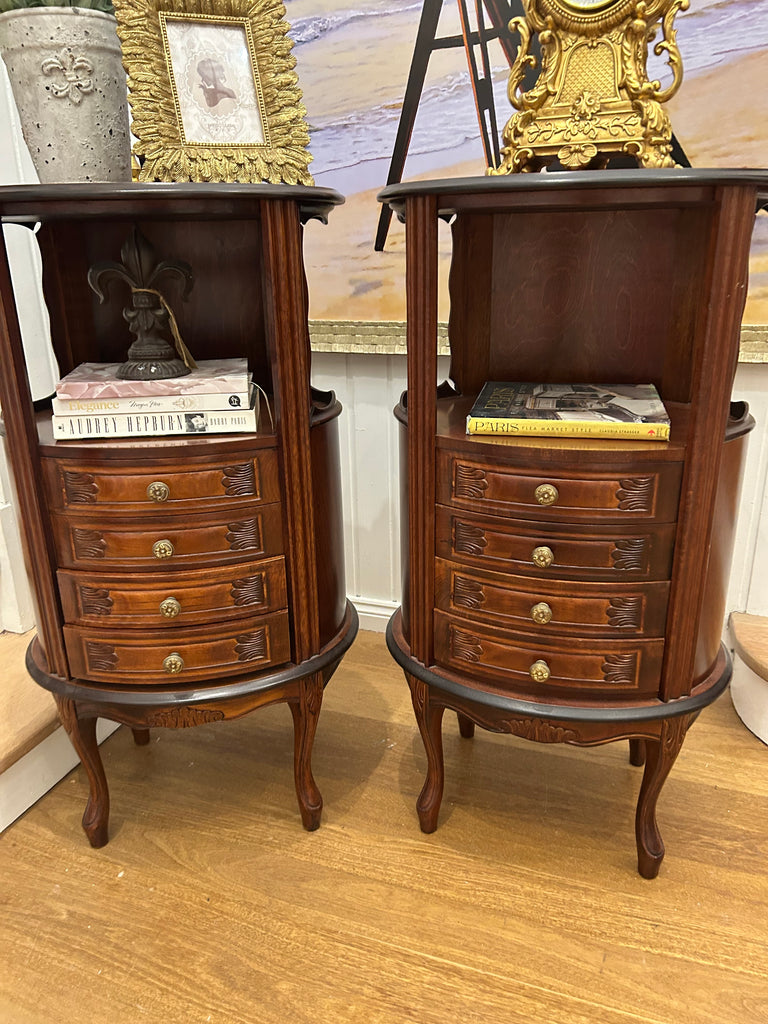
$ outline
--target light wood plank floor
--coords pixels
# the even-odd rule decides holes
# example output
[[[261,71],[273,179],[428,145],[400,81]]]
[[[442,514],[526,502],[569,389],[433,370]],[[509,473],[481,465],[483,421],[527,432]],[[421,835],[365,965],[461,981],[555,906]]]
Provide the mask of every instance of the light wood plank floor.
[[[419,832],[413,804],[423,779],[424,759],[404,681],[378,634],[362,634],[327,690],[315,747],[314,769],[325,800],[323,824],[313,835],[302,831],[292,786],[292,728],[287,707],[269,708],[233,723],[153,733],[151,745],[138,749],[122,728],[102,747],[112,794],[111,842],[99,852],[89,849],[79,824],[87,789],[79,767],[0,838],[0,1022],[6,1024],[343,1024],[474,1024],[749,1024],[768,1021],[768,750],[738,722],[727,696],[702,714],[690,734],[660,800],[659,815],[668,855],[656,882],[636,875],[632,813],[642,771],[628,765],[626,743],[590,750],[535,744],[478,730],[474,741],[460,740],[455,717],[446,715],[446,790],[440,826],[431,837]]]

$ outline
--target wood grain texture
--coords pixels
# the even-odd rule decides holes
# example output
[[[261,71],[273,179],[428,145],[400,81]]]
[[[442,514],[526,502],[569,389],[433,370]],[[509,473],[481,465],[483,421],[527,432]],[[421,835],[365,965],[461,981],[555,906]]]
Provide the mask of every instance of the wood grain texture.
[[[691,729],[659,800],[658,817],[670,852],[659,878],[651,885],[635,874],[631,829],[642,770],[628,764],[626,741],[588,750],[532,743],[479,730],[472,741],[461,739],[455,716],[447,712],[443,728],[447,775],[439,830],[422,835],[413,806],[424,779],[425,758],[406,683],[378,634],[361,634],[327,689],[313,753],[313,771],[325,798],[324,826],[312,835],[297,829],[291,763],[293,732],[289,710],[278,706],[228,724],[152,731],[150,745],[136,749],[129,730],[121,729],[101,747],[113,792],[112,839],[102,851],[88,849],[77,825],[89,789],[80,767],[6,832],[0,845],[3,912],[0,916],[0,1019],[11,1024],[135,1024],[143,1020],[171,1024],[444,1024],[448,1021],[496,1024],[764,1024],[768,987],[768,783],[765,747],[740,724],[726,697],[704,711]]]
[[[434,600],[434,508],[436,480],[434,437],[436,421],[437,353],[437,303],[438,293],[436,201],[428,196],[409,200],[406,221],[406,274],[407,320],[408,428],[408,459],[407,466],[409,505],[408,534],[409,595],[411,643],[415,655],[428,665],[432,659],[432,608]]]
[[[294,628],[293,659],[299,663],[319,651],[319,601],[316,586],[316,563],[309,403],[310,349],[307,316],[308,302],[302,257],[299,211],[293,203],[277,201],[265,205],[263,212],[263,264],[267,350],[272,368],[276,418],[281,439],[282,478],[285,500],[283,511],[286,552],[289,581],[289,600]]]

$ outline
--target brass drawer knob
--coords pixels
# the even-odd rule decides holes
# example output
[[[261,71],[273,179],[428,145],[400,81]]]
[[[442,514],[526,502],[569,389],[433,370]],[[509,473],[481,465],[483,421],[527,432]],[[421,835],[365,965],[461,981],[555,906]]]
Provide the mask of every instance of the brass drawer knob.
[[[175,618],[181,612],[181,606],[177,599],[173,597],[169,597],[162,601],[159,607],[161,614],[166,618]]]
[[[558,488],[551,484],[541,484],[535,488],[534,494],[536,502],[540,505],[547,506],[554,504],[559,498]]]
[[[147,486],[146,493],[150,500],[156,502],[163,502],[167,500],[170,494],[170,488],[165,482],[159,481],[154,481]]]
[[[539,659],[530,666],[529,673],[531,677],[535,682],[542,683],[547,681],[551,675],[549,667],[544,660]]]
[[[535,565],[540,568],[549,568],[552,564],[554,560],[554,555],[551,549],[546,546],[537,546],[532,553],[532,560]]]
[[[166,673],[171,674],[179,674],[184,668],[184,663],[179,653],[173,652],[166,657],[163,661],[163,667]]]
[[[152,551],[155,557],[159,559],[164,559],[172,557],[174,553],[174,547],[171,541],[166,539],[162,539],[155,542],[152,547]]]
[[[533,621],[538,624],[548,624],[552,619],[553,614],[550,606],[545,602],[539,602],[531,608],[530,615]]]

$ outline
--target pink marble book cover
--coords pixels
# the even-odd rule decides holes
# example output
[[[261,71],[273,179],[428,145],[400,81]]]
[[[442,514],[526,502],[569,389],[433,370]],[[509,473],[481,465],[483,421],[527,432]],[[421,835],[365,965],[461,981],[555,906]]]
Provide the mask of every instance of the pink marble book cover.
[[[247,358],[237,358],[200,361],[194,369],[186,376],[162,380],[137,381],[120,379],[116,376],[120,363],[82,363],[58,382],[56,392],[59,399],[78,399],[173,396],[199,394],[247,392],[250,377],[247,367]]]

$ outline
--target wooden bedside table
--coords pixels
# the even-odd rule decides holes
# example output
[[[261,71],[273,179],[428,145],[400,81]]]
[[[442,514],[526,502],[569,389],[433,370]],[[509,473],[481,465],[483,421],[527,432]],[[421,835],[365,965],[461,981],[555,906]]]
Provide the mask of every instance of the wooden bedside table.
[[[444,782],[441,728],[445,708],[457,711],[462,736],[472,736],[475,724],[537,741],[592,745],[628,738],[632,763],[646,765],[635,818],[639,872],[649,879],[657,874],[665,851],[656,820],[656,801],[691,723],[728,685],[731,661],[720,640],[745,441],[754,423],[743,403],[729,404],[746,290],[749,244],[757,205],[768,201],[768,171],[667,171],[540,174],[391,185],[380,194],[407,223],[408,390],[396,412],[402,427],[404,602],[389,624],[388,647],[406,674],[427,756],[427,778],[417,804],[422,830],[436,829]],[[672,418],[671,441],[659,442],[466,436],[465,419],[480,389],[486,381],[656,384]],[[452,221],[450,383],[437,389],[437,219]]]
[[[152,726],[184,727],[237,717],[269,703],[288,702],[295,729],[295,783],[303,825],[318,828],[323,803],[311,772],[311,751],[324,688],[356,634],[358,617],[345,595],[337,420],[341,408],[334,395],[311,389],[307,302],[301,247],[303,222],[312,217],[323,219],[343,198],[329,189],[260,185],[62,185],[0,188],[0,217],[4,223],[41,224],[38,234],[54,350],[62,376],[82,362],[123,362],[129,341],[120,300],[101,307],[86,283],[89,265],[116,259],[125,236],[137,224],[161,259],[180,258],[190,263],[196,281],[188,301],[174,303],[183,338],[198,360],[246,355],[255,381],[269,396],[274,425],[263,406],[257,434],[193,435],[55,442],[49,409],[33,413],[6,257],[0,258],[0,395],[30,575],[38,607],[38,635],[27,652],[31,676],[54,694],[63,723],[89,775],[91,793],[82,823],[92,845],[101,847],[108,839],[109,795],[94,731],[98,716],[129,724],[138,743],[146,743]]]

